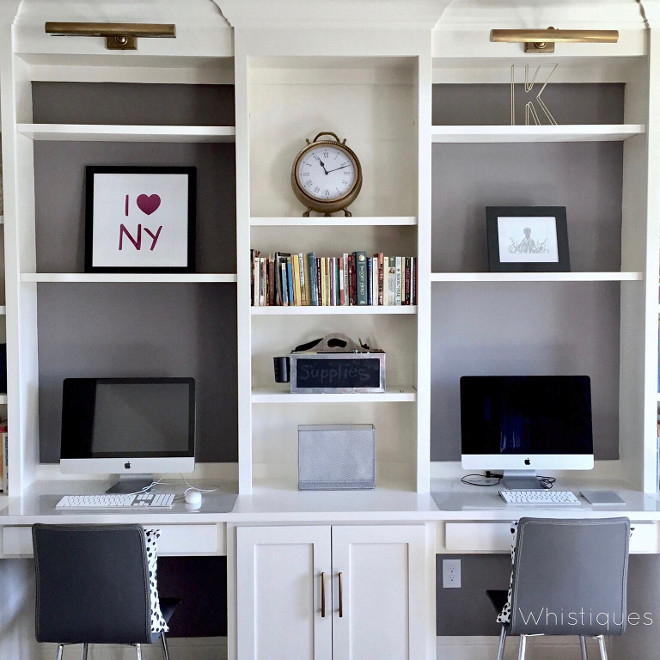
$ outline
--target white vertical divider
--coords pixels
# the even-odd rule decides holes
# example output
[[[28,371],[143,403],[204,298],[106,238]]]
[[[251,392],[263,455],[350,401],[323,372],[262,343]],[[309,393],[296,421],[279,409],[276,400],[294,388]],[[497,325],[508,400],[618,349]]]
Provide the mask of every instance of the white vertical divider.
[[[656,423],[658,400],[657,391],[659,358],[658,351],[658,306],[659,262],[660,166],[660,73],[660,39],[657,33],[660,28],[660,1],[643,2],[648,26],[648,57],[646,74],[648,78],[648,105],[644,108],[647,124],[645,161],[647,165],[645,197],[645,280],[643,326],[644,331],[643,346],[643,419],[639,421],[642,426],[643,445],[640,452],[631,456],[632,468],[637,471],[641,470],[641,487],[644,492],[656,494],[658,490],[657,449],[657,428]],[[636,176],[634,172],[627,171],[627,179]],[[622,312],[622,334],[625,320]]]
[[[417,293],[418,297],[417,314],[417,432],[416,488],[417,492],[428,492],[430,488],[430,480],[431,356],[431,255],[432,141],[431,136],[432,78],[431,35],[430,31],[419,35],[420,52],[417,63],[417,78],[416,82],[417,94],[418,179],[417,207],[418,225],[417,246],[418,268]]]
[[[248,494],[252,492],[253,482],[252,437],[252,410],[251,391],[252,387],[251,348],[250,279],[249,251],[250,247],[250,164],[249,131],[249,66],[245,35],[241,29],[235,29],[234,37],[235,51],[235,110],[236,144],[235,148],[236,168],[236,204],[237,322],[238,390],[238,456],[239,494]]]
[[[24,269],[34,269],[35,256],[34,245],[34,174],[32,141],[16,133],[17,122],[31,120],[31,91],[28,64],[13,55],[14,41],[13,23],[20,2],[10,2],[3,6],[0,15],[1,44],[0,48],[3,142],[4,208],[6,324],[8,384],[9,476],[8,492],[13,496],[20,496],[35,479],[39,460],[37,391],[38,385],[37,320],[36,316],[37,284],[20,283],[20,272]]]

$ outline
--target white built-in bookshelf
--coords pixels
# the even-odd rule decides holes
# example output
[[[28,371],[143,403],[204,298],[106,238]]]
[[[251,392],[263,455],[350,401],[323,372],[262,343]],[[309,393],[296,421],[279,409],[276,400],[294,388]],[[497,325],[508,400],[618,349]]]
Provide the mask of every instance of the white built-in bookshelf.
[[[561,44],[548,60],[529,59],[516,44],[490,44],[486,26],[527,23],[513,12],[475,2],[443,11],[436,3],[422,3],[409,30],[394,33],[387,14],[368,17],[369,30],[347,29],[341,54],[309,24],[304,30],[267,27],[236,0],[218,2],[222,9],[199,38],[191,39],[182,29],[175,40],[143,40],[137,53],[108,53],[96,39],[58,39],[48,36],[29,11],[15,29],[24,36],[20,52],[10,52],[12,39],[1,40],[6,60],[16,62],[3,102],[12,104],[13,113],[3,114],[3,132],[11,132],[6,159],[15,168],[17,183],[6,195],[7,301],[7,340],[17,358],[11,362],[8,407],[12,417],[12,487],[18,495],[35,479],[39,468],[38,403],[40,342],[35,321],[44,296],[80,291],[91,298],[111,287],[163,287],[175,297],[185,286],[229,288],[235,304],[228,316],[237,329],[228,353],[236,368],[236,437],[224,438],[237,456],[234,468],[242,494],[274,479],[295,491],[297,426],[308,423],[375,423],[377,430],[376,469],[400,489],[427,492],[435,475],[459,476],[457,429],[439,441],[437,411],[456,408],[457,398],[446,375],[444,350],[481,355],[484,337],[458,342],[460,324],[475,321],[462,306],[463,299],[484,302],[480,324],[500,328],[481,364],[486,371],[504,368],[496,359],[517,344],[534,356],[545,356],[534,368],[554,368],[553,357],[583,351],[582,327],[617,322],[607,337],[616,348],[599,357],[618,378],[615,406],[617,457],[602,461],[596,470],[625,479],[642,491],[656,491],[657,337],[658,201],[653,181],[660,180],[656,140],[658,81],[649,79],[647,46],[638,8],[606,6],[605,16],[581,15],[582,22],[618,24],[622,37],[619,45]],[[36,245],[46,219],[35,212],[35,161],[44,150],[99,147],[129,155],[135,146],[231,147],[229,174],[213,182],[232,208],[235,236],[220,249],[230,266],[192,274],[90,274],[76,268],[40,268]],[[621,193],[611,197],[617,227],[599,231],[596,199],[585,195],[580,208],[588,219],[568,213],[573,248],[571,273],[488,273],[482,197],[494,205],[559,204],[580,194],[581,178],[530,173],[525,194],[508,201],[506,178],[518,178],[510,163],[517,156],[570,165],[577,150],[606,167],[604,179]],[[418,257],[418,305],[395,307],[251,307],[249,249],[331,255],[360,250]],[[29,100],[33,82],[84,84],[233,85],[234,125],[98,123],[35,120]],[[591,85],[622,85],[621,117],[537,126],[508,125],[508,117],[479,124],[456,113],[452,124],[433,118],[434,98],[455,101],[458,88],[501,86],[505,107],[511,66],[541,61],[560,64],[552,81],[587,94]],[[388,390],[381,394],[293,394],[273,382],[272,357],[331,332],[342,332],[386,351]],[[358,154],[365,174],[363,188],[348,217],[306,216],[290,190],[292,160],[308,138],[331,129]],[[583,294],[597,299],[586,319],[548,332],[538,347],[536,329],[525,330],[525,319],[503,323],[499,309],[519,292],[534,314],[543,311],[548,290],[559,317],[564,318]],[[473,188],[467,209],[443,210],[460,186]],[[499,164],[474,185],[469,178],[483,155]],[[452,444],[446,459],[434,459],[440,442]],[[570,10],[556,6],[557,17],[570,24]],[[459,184],[446,174],[455,160]],[[182,10],[176,10],[182,26],[191,22]],[[584,106],[599,111],[597,98]],[[465,20],[474,10],[480,21]]]

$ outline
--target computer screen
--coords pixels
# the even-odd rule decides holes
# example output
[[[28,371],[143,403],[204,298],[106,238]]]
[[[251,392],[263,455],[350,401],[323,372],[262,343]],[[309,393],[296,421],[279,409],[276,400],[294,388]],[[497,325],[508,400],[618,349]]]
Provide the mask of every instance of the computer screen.
[[[460,380],[462,466],[467,469],[529,471],[531,475],[535,470],[590,469],[594,466],[592,426],[590,378],[582,375],[534,376],[464,376]]]
[[[133,476],[140,473],[191,472],[194,468],[195,426],[195,383],[193,378],[66,378],[63,383],[62,423],[60,465],[62,471],[72,473],[116,473]]]

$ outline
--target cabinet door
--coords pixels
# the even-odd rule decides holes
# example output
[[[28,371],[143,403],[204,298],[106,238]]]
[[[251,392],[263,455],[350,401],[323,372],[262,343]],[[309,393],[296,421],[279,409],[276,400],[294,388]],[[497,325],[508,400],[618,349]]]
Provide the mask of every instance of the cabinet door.
[[[418,660],[425,657],[426,585],[425,529],[423,525],[400,526],[336,526],[332,531],[333,565],[333,644],[335,660]]]
[[[329,526],[298,526],[294,527],[237,527],[237,642],[238,660],[330,660],[332,656],[331,548],[331,532]],[[322,573],[326,576],[326,607],[323,613],[322,592]]]

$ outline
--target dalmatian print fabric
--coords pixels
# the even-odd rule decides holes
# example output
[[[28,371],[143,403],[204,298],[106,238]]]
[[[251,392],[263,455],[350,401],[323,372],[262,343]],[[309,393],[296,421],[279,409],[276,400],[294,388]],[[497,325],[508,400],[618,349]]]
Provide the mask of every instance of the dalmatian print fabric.
[[[168,628],[167,624],[162,615],[160,607],[157,584],[157,541],[161,534],[161,529],[145,528],[146,546],[148,565],[150,612],[151,628],[152,633],[168,632]]]
[[[507,600],[501,611],[497,617],[497,622],[501,624],[509,624],[511,620],[512,583],[513,579],[513,567],[515,563],[516,543],[517,537],[518,523],[514,521],[511,526],[512,539],[511,542],[511,561],[512,567],[508,592]]]

